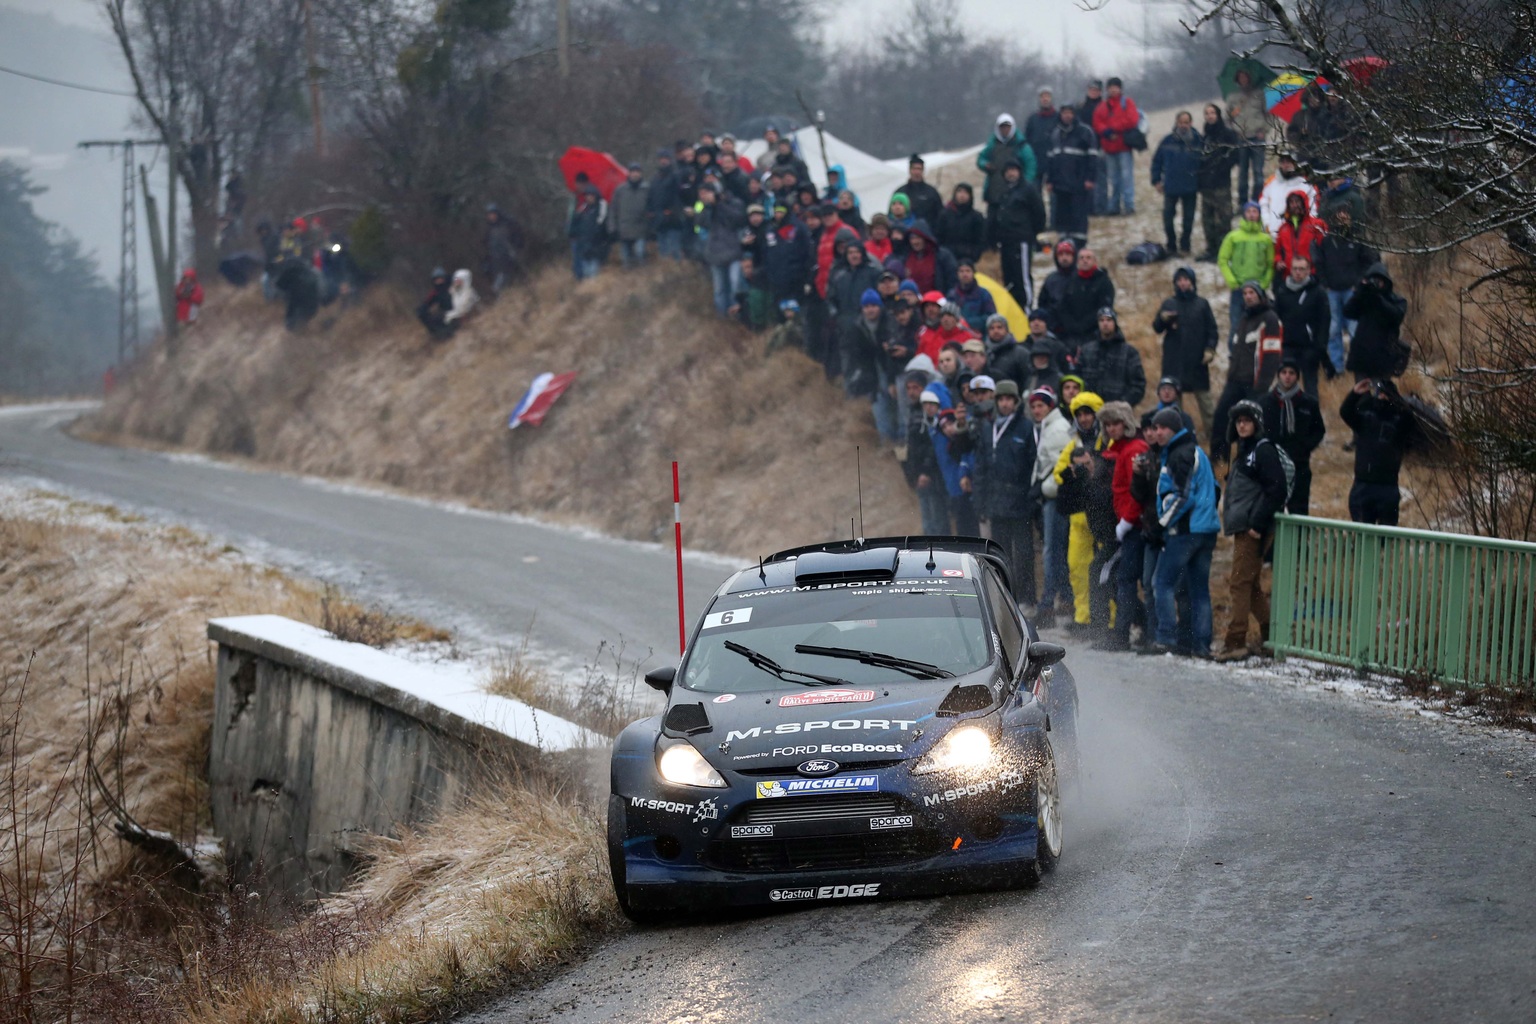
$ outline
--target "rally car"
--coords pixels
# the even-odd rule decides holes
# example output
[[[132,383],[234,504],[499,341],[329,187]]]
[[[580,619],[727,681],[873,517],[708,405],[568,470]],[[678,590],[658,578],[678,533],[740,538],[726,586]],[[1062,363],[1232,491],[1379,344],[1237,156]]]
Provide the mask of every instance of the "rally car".
[[[662,714],[629,725],[616,741],[612,759],[607,846],[620,907],[635,920],[654,921],[695,909],[756,905],[809,905],[1035,883],[1062,853],[1061,777],[1076,770],[1077,693],[1060,646],[1042,642],[1017,609],[1001,549],[991,541],[943,537],[901,537],[837,542],[782,551],[724,581],[698,622],[680,666],[652,670],[645,680],[668,695]]]

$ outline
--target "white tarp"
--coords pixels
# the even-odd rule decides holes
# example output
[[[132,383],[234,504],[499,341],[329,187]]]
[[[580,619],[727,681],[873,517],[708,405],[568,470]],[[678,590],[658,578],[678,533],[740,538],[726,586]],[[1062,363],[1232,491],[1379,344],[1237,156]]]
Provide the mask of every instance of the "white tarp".
[[[861,210],[865,218],[888,207],[890,198],[908,179],[908,162],[910,154],[883,160],[862,151],[829,133],[824,133],[827,162],[822,159],[822,142],[813,126],[789,134],[796,142],[798,150],[819,190],[825,187],[827,180],[827,163],[843,166],[847,177],[847,186],[859,196]],[[942,168],[953,165],[962,170],[974,172],[973,180],[979,194],[982,175],[975,167],[975,159],[982,146],[978,145],[964,150],[944,151],[923,154],[928,181],[933,184]],[[761,138],[742,146],[741,151],[755,162],[769,148]],[[947,189],[940,192],[948,199]]]

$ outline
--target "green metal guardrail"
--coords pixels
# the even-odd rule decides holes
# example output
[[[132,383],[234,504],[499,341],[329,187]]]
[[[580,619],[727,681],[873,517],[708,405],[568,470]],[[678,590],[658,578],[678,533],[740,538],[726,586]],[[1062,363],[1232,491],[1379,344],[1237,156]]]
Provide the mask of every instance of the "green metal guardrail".
[[[1425,674],[1445,683],[1536,687],[1536,544],[1408,529],[1373,526],[1304,516],[1280,515],[1274,548],[1271,641],[1276,656],[1294,655],[1402,675]]]

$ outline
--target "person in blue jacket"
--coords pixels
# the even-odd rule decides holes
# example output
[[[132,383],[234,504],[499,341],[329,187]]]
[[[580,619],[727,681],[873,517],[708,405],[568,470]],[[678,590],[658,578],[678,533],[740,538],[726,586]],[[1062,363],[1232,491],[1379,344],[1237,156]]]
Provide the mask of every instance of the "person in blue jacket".
[[[1174,130],[1159,143],[1152,162],[1151,179],[1153,186],[1163,197],[1163,222],[1167,249],[1172,253],[1176,251],[1186,254],[1191,253],[1191,238],[1199,189],[1199,172],[1204,155],[1202,137],[1193,127],[1192,115],[1188,110],[1177,113]],[[1175,208],[1183,202],[1181,229],[1176,236],[1174,225]]]
[[[1152,421],[1152,439],[1159,449],[1159,472],[1156,495],[1157,525],[1164,541],[1153,582],[1157,612],[1157,635],[1148,653],[1163,654],[1174,651],[1178,631],[1176,595],[1182,578],[1188,588],[1194,657],[1210,660],[1213,628],[1209,580],[1212,556],[1221,527],[1217,509],[1217,487],[1210,460],[1198,444],[1194,433],[1184,428],[1178,409],[1166,408],[1155,414]]]

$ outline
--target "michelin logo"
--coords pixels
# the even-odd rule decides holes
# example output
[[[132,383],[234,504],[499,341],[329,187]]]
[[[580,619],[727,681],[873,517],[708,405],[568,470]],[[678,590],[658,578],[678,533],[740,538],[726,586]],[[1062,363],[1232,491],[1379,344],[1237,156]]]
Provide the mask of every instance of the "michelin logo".
[[[849,775],[826,778],[807,778],[761,781],[756,784],[756,795],[758,799],[766,799],[797,795],[856,792],[878,792],[880,788],[878,775]]]

